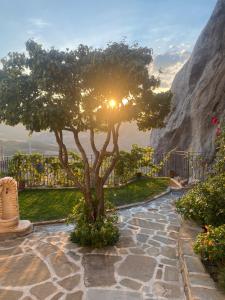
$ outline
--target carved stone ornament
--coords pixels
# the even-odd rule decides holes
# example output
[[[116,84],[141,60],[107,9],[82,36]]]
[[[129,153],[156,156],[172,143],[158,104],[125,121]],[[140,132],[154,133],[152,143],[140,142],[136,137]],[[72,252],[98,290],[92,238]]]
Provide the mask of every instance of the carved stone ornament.
[[[26,220],[19,220],[19,208],[18,197],[17,182],[12,178],[10,177],[0,178],[0,238],[15,237],[24,235],[29,233],[32,231],[33,227],[30,221]]]

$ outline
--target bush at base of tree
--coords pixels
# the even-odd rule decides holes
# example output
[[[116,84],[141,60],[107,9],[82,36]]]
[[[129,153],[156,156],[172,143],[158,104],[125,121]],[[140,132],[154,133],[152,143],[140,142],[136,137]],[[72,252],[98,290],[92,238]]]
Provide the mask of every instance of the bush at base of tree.
[[[218,175],[208,178],[205,182],[197,184],[194,188],[190,190],[187,194],[177,201],[176,205],[177,211],[181,214],[187,219],[191,219],[202,225],[209,225],[218,226],[224,224],[225,220],[225,173]]]
[[[75,223],[75,228],[71,235],[71,242],[77,243],[81,246],[88,246],[96,248],[100,248],[108,246],[112,246],[118,241],[119,237],[119,231],[116,223],[118,219],[116,214],[111,205],[107,203],[106,209],[110,209],[109,210],[104,217],[100,217],[94,222],[90,222],[88,215],[90,211],[85,202],[83,198],[81,198],[78,204],[74,208],[68,219],[69,222]]]

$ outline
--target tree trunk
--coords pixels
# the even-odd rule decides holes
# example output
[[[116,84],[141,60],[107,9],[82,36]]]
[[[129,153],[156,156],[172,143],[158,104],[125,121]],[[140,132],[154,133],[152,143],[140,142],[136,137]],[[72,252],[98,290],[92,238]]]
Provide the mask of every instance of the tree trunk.
[[[90,222],[94,222],[100,217],[104,217],[105,213],[104,197],[104,193],[103,182],[102,178],[95,174],[89,174],[89,176],[91,176],[93,184],[87,187],[86,185],[85,190],[84,196],[85,200],[90,210],[90,214],[88,217],[90,220]]]
[[[95,209],[93,201],[92,192],[91,194],[91,189],[86,189],[85,192],[83,192],[84,199],[88,208],[88,214],[87,216],[89,220],[91,223],[95,221],[96,217]]]
[[[90,212],[88,216],[88,220],[89,218],[90,222],[94,222],[100,217],[104,217],[105,213],[104,196],[104,190],[102,185],[95,187],[95,199],[93,199],[91,191],[86,191],[84,194],[84,198],[86,203],[88,207]]]
[[[105,213],[104,196],[104,190],[103,183],[101,178],[100,177],[97,181],[96,186],[96,195],[97,205],[98,203],[97,208],[97,218],[102,217],[104,217]]]
[[[97,150],[94,139],[94,130],[92,127],[90,130],[90,139],[93,152],[95,155],[95,160],[93,165],[90,165],[87,155],[79,139],[79,131],[75,128],[72,127],[64,129],[73,133],[75,143],[81,155],[84,165],[84,177],[81,183],[71,168],[69,163],[68,154],[67,148],[63,141],[63,134],[62,130],[54,130],[56,140],[59,146],[59,157],[61,164],[65,170],[67,174],[74,182],[80,189],[83,194],[88,210],[87,218],[93,223],[100,217],[105,217],[104,189],[104,185],[114,168],[117,160],[119,156],[119,151],[118,142],[120,123],[117,123],[117,125],[109,123],[105,142],[101,150]],[[111,161],[108,167],[101,177],[100,174],[101,167],[106,157],[112,157]],[[113,148],[111,152],[107,152],[107,148],[110,142],[111,136],[113,143]],[[93,192],[95,193],[93,198]]]

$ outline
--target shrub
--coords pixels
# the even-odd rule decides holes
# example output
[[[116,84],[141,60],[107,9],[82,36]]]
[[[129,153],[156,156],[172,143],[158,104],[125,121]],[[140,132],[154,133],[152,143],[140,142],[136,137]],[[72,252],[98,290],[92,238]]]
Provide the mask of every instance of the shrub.
[[[45,156],[41,153],[37,153],[27,154],[18,152],[14,155],[10,161],[9,166],[9,175],[14,177],[20,184],[26,182],[30,185],[36,186],[45,185],[51,186],[56,185],[66,185],[66,183],[69,179],[65,172],[62,168],[58,157],[54,156]],[[83,164],[81,158],[77,154],[73,152],[69,152],[70,159],[69,160],[69,165],[73,170],[74,174],[78,177],[83,177]]]
[[[119,231],[116,225],[117,220],[117,216],[112,208],[112,205],[108,203],[106,204],[107,208],[111,210],[103,217],[101,217],[94,222],[89,222],[88,215],[89,209],[86,204],[83,198],[81,198],[77,205],[76,204],[74,208],[68,219],[68,222],[72,222],[75,223],[75,228],[71,235],[71,241],[78,244],[82,246],[88,246],[97,248],[101,248],[107,246],[112,246],[118,241],[119,237]]]
[[[130,153],[125,151],[120,151],[118,160],[115,167],[115,178],[117,178],[119,182],[123,182],[124,183],[128,181],[134,174],[136,169],[136,162],[132,160],[132,157]]]
[[[207,231],[208,232],[199,234],[194,244],[194,249],[196,253],[201,255],[202,259],[210,262],[215,264],[216,268],[216,275],[219,287],[221,287],[221,289],[225,290],[225,224],[218,227],[209,226],[207,227]]]
[[[221,267],[223,268],[220,268],[218,275],[218,283],[219,287],[225,291],[225,267]]]
[[[224,124],[221,128],[221,131],[218,137],[217,138],[216,142],[217,150],[214,167],[214,171],[218,174],[218,173],[225,172],[225,126]]]
[[[204,225],[209,225],[218,226],[224,224],[225,220],[225,173],[218,175],[209,178],[204,182],[198,184],[185,195],[177,201],[176,206],[178,212],[188,219],[193,219],[198,223]]]
[[[192,219],[205,226],[207,232],[198,235],[194,244],[194,249],[196,253],[201,255],[202,259],[206,261],[206,266],[209,262],[215,265],[213,267],[214,271],[210,273],[216,278],[220,287],[225,290],[225,127],[223,127],[218,131],[217,148],[217,153],[212,170],[214,175],[210,177],[204,182],[197,185],[184,196],[176,202],[177,211],[182,214],[185,218]]]
[[[207,228],[207,232],[205,233],[201,233],[198,235],[194,244],[194,249],[196,253],[201,255],[202,258],[210,261],[214,263],[221,264],[223,265],[225,262],[225,224],[218,227],[208,226]]]
[[[130,152],[124,151],[120,151],[118,160],[115,166],[115,176],[119,182],[126,182],[135,176],[141,177],[143,170],[148,176],[152,176],[160,171],[168,157],[167,156],[157,164],[154,163],[154,149],[150,147],[140,147],[135,144],[133,144]]]

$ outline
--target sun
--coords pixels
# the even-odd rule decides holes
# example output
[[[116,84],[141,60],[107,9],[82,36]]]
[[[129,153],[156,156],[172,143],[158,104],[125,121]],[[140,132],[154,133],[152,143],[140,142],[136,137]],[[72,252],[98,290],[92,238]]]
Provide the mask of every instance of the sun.
[[[117,103],[116,102],[114,99],[111,99],[109,102],[110,109],[111,107],[112,109],[115,108]]]

